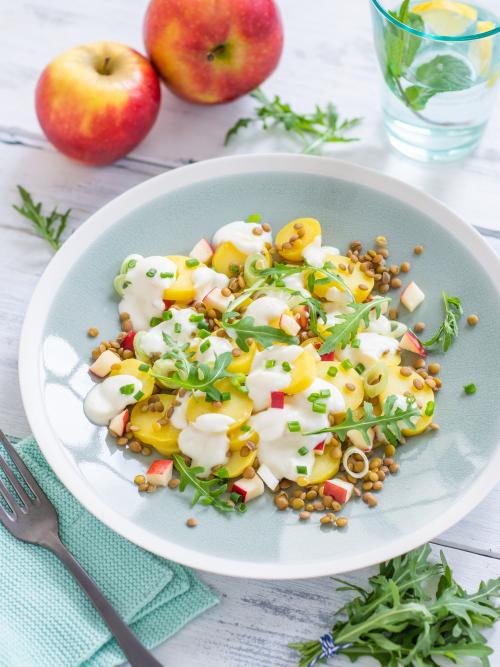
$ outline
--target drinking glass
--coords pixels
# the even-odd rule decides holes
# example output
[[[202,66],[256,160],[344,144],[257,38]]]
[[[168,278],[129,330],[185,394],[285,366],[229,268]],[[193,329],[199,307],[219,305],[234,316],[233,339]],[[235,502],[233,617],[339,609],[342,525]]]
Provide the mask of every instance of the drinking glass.
[[[371,0],[372,17],[376,51],[384,79],[383,92],[384,123],[391,145],[407,156],[424,161],[445,162],[459,158],[470,152],[477,144],[483,132],[493,107],[500,77],[500,21],[493,12],[494,5],[500,10],[499,0],[483,0],[481,6],[451,0],[409,1]]]

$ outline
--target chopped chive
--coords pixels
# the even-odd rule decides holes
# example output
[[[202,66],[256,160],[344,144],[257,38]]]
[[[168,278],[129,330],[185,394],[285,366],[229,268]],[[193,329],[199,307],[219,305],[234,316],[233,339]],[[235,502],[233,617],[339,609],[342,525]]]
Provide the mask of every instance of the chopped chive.
[[[230,495],[230,499],[234,502],[237,503],[241,501],[241,496],[240,494],[236,492],[232,492]]]
[[[161,323],[162,321],[162,319],[157,317],[152,317],[150,320],[150,327],[154,327]]]
[[[164,279],[169,278],[174,278],[174,273],[170,272],[164,272],[160,273],[160,278]]]
[[[182,327],[181,323],[177,322],[174,325],[174,332],[177,334],[181,333],[182,329]]]
[[[128,261],[127,266],[127,270],[131,269],[135,267],[137,263],[137,260],[133,259],[132,259]]]
[[[204,339],[210,336],[210,332],[204,329],[201,329],[198,334],[199,338]]]
[[[173,313],[169,310],[165,310],[164,312],[163,310],[162,317],[163,321],[168,321],[172,319],[173,315]]]
[[[312,392],[314,393],[309,394],[307,398],[308,401],[314,403],[319,397],[320,399],[320,394],[316,392]]]
[[[176,368],[183,368],[183,362],[180,360],[176,360],[174,364]]]
[[[303,446],[296,452],[301,456],[305,456],[308,452],[309,451],[307,447]]]
[[[299,474],[307,475],[307,467],[305,466],[296,466],[296,472]]]
[[[246,385],[238,385],[237,387],[240,392],[247,394],[249,392],[248,387],[247,389]]]
[[[331,377],[335,377],[338,371],[337,367],[333,366],[330,366],[327,371],[327,375]]]
[[[282,368],[285,372],[289,372],[292,370],[291,366],[289,362],[286,361],[282,363]]]
[[[150,368],[150,366],[149,365],[145,363],[141,363],[138,368],[140,372],[141,371],[144,372],[148,372]]]
[[[328,389],[322,389],[320,392],[320,398],[327,398],[331,396],[331,391]]]
[[[233,264],[230,265],[230,269],[231,273],[237,275],[239,272],[239,267],[238,265],[233,263]]]
[[[471,395],[476,393],[477,389],[476,385],[473,383],[471,383],[464,386],[464,390],[467,395]]]
[[[144,394],[144,392],[140,390],[134,394],[134,399],[137,401],[141,400],[143,398]]]
[[[256,214],[252,214],[248,216],[247,215],[246,222],[251,223],[257,223],[261,222],[262,218],[262,215],[257,213]]]
[[[313,412],[315,412],[321,414],[325,414],[327,410],[326,405],[325,403],[318,402],[314,402],[316,403],[313,403],[312,408]]]
[[[240,426],[240,430],[243,432],[247,432],[251,430],[251,426],[247,424],[243,424],[245,425]]]
[[[199,322],[203,321],[204,317],[202,314],[193,314],[189,316],[189,321],[192,322]]]
[[[341,367],[346,371],[352,368],[353,368],[353,366],[352,362],[348,359],[344,359],[341,363]]]
[[[276,360],[270,359],[272,360],[267,360],[265,364],[265,368],[267,369],[272,368],[276,366]]]
[[[130,281],[126,281],[122,284],[122,288],[125,289],[132,283]]]
[[[244,513],[247,511],[247,507],[246,503],[242,502],[241,502],[236,505],[237,512]]]
[[[354,348],[359,348],[360,344],[360,343],[359,339],[354,339],[351,343],[351,347]]]
[[[231,393],[229,392],[222,392],[221,395],[221,401],[223,401],[223,402],[231,400]]]
[[[120,387],[120,393],[124,395],[130,395],[134,392],[135,386],[134,384],[127,384],[129,385],[124,385]]]
[[[432,416],[434,412],[435,405],[433,401],[429,401],[426,405],[425,411],[425,415],[428,416]]]
[[[365,366],[361,363],[358,363],[355,367],[356,372],[361,375],[365,370]]]
[[[291,421],[287,422],[287,425],[289,432],[300,432],[301,428],[300,423],[297,421]]]
[[[226,479],[230,476],[229,475],[227,468],[223,467],[220,467],[215,473],[216,476],[223,479]]]
[[[185,263],[186,267],[191,268],[193,268],[199,265],[200,264],[199,260],[198,260],[194,258],[189,258],[191,259],[187,259]]]
[[[286,287],[286,283],[283,280],[279,279],[275,281],[276,288],[277,287],[281,288]]]
[[[203,320],[199,322],[198,321],[197,328],[200,330],[208,330],[209,328],[209,327],[208,323],[204,320]]]
[[[201,344],[199,349],[201,353],[203,353],[208,350],[211,346],[211,342],[207,340],[206,340]]]
[[[151,278],[155,276],[157,272],[157,269],[153,268],[151,268],[146,272],[146,276]]]

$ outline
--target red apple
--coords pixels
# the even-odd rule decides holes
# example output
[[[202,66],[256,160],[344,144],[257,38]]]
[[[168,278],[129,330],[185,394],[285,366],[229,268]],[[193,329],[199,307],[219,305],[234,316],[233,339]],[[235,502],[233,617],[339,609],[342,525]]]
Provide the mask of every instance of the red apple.
[[[73,48],[59,55],[45,68],[38,82],[36,92],[36,110],[39,122],[49,141],[65,155],[85,163],[97,165],[110,163],[124,156],[142,141],[153,125],[158,113],[161,93],[158,78],[152,66],[146,58],[131,48],[115,42],[99,42]]]
[[[283,33],[280,16],[274,0],[151,0],[145,17],[144,36],[146,48],[150,58],[167,85],[175,94],[189,101],[202,104],[212,104],[230,101],[255,89],[270,75],[277,65],[282,51]]]

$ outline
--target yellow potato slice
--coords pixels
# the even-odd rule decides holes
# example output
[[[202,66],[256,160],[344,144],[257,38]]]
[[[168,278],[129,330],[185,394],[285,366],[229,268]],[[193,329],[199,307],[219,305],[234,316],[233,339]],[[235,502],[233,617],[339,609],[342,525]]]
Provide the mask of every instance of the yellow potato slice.
[[[234,274],[231,270],[231,265],[235,264],[239,266],[244,264],[246,257],[247,256],[243,253],[230,242],[224,242],[216,250],[212,259],[212,266],[217,272],[222,273],[230,277],[234,276]]]
[[[365,302],[373,289],[375,279],[368,276],[362,271],[359,261],[354,265],[354,269],[351,274],[347,268],[351,262],[348,257],[337,255],[327,257],[327,261],[332,263],[336,267],[335,272],[341,275],[357,302]],[[339,291],[343,292],[344,290],[341,286],[337,285],[333,282],[315,285],[314,290],[314,294],[319,297],[326,298],[327,291],[333,286],[338,287]],[[324,277],[320,272],[316,272],[316,276],[319,280]]]
[[[163,297],[165,300],[176,301],[186,303],[194,299],[196,293],[192,278],[192,273],[196,266],[192,267],[186,266],[186,261],[191,258],[184,256],[168,256],[167,258],[177,265],[177,277],[170,287],[164,290]]]
[[[311,484],[319,484],[333,477],[339,470],[341,459],[332,456],[333,445],[326,445],[324,454],[316,457],[310,476],[308,477],[299,478],[297,482],[300,486],[305,486]],[[327,433],[324,437],[328,437]]]
[[[110,374],[111,375],[125,374],[130,375],[138,379],[142,382],[142,391],[144,395],[143,398],[148,398],[152,394],[155,384],[154,380],[149,373],[149,371],[142,371],[138,368],[145,365],[144,362],[134,358],[131,358],[118,362],[120,367],[112,370]]]
[[[297,394],[304,390],[314,381],[316,374],[316,366],[314,358],[309,351],[305,350],[294,360],[292,367],[290,385],[283,390],[287,394]]]
[[[224,466],[228,473],[229,478],[240,477],[245,469],[253,464],[257,455],[257,449],[251,450],[247,456],[241,456],[240,451],[232,451],[228,463]]]
[[[345,370],[338,361],[320,361],[316,363],[317,377],[329,382],[339,389],[344,399],[347,408],[354,410],[362,404],[364,396],[363,382],[359,374],[352,368]],[[328,374],[328,369],[333,366],[337,369],[336,375],[332,376]],[[347,384],[354,386],[354,390],[346,389]]]
[[[428,416],[424,414],[426,407],[429,402],[434,402],[434,392],[415,371],[408,377],[401,375],[400,367],[390,367],[388,370],[388,381],[386,389],[380,394],[379,399],[381,407],[389,395],[403,395],[407,392],[411,392],[422,412],[422,417],[417,421],[415,430],[405,429],[401,429],[404,436],[413,436],[422,433],[432,421],[432,415]],[[418,384],[422,383],[422,389],[417,389],[414,384],[415,380]]]
[[[201,415],[210,413],[223,414],[234,419],[234,424],[230,425],[232,430],[246,421],[250,417],[253,407],[253,402],[248,396],[237,389],[231,384],[229,378],[225,378],[215,383],[215,386],[222,392],[229,392],[231,396],[230,400],[224,401],[220,408],[216,408],[213,403],[205,401],[205,393],[201,396],[191,396],[188,402],[186,414],[188,421],[192,423]]]
[[[228,436],[230,440],[229,449],[232,451],[238,451],[249,441],[253,442],[253,443],[258,445],[259,437],[256,431],[252,429],[248,431],[241,431],[241,425],[239,426],[228,430]]]
[[[242,352],[240,356],[236,357],[233,357],[233,359],[229,365],[227,371],[238,374],[243,374],[247,375],[250,371],[251,367],[255,354],[257,350],[257,346],[254,341],[249,348],[248,352]]]
[[[300,218],[292,221],[285,225],[278,233],[275,240],[276,247],[281,249],[279,251],[281,256],[288,261],[293,262],[300,262],[303,258],[303,252],[304,248],[312,243],[317,236],[321,236],[321,226],[318,220],[311,218]],[[290,237],[297,235],[299,231],[304,233],[302,236],[292,243],[292,248],[282,248],[283,244],[289,242]],[[300,229],[295,228],[295,224],[302,225]]]
[[[155,411],[142,412],[141,407],[148,402],[143,400],[135,405],[132,410],[130,421],[132,425],[137,426],[139,430],[134,433],[135,437],[142,442],[154,446],[162,455],[169,455],[179,452],[178,444],[178,436],[180,431],[176,429],[170,424],[161,425],[160,429],[153,428],[153,424],[157,423],[165,414],[171,406],[176,397],[168,394],[158,394],[164,408],[164,412],[162,413]]]

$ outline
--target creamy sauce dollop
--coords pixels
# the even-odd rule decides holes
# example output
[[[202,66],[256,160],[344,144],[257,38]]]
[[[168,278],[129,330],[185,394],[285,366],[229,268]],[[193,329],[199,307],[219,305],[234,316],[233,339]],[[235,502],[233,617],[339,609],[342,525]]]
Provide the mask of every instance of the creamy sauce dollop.
[[[196,301],[202,301],[205,296],[213,289],[217,287],[222,289],[228,286],[229,279],[226,275],[218,272],[209,267],[203,265],[196,268],[192,273],[192,279],[196,294],[195,297]]]
[[[246,255],[262,251],[265,247],[266,243],[272,243],[272,233],[263,231],[258,235],[253,233],[253,230],[258,227],[262,229],[259,223],[249,223],[242,221],[236,221],[225,225],[218,229],[213,236],[212,244],[215,249],[223,243],[228,242],[232,243],[236,248]]]
[[[197,311],[191,308],[171,308],[169,312],[173,313],[171,319],[163,321],[150,329],[140,339],[140,348],[146,355],[150,356],[155,353],[164,354],[168,348],[163,338],[163,333],[167,334],[179,344],[183,344],[190,341],[194,333],[198,331],[197,322],[190,321],[191,315],[198,315]]]
[[[311,244],[305,247],[303,251],[303,256],[305,260],[309,265],[317,267],[323,267],[326,262],[334,256],[339,255],[339,249],[331,246],[322,246],[322,238],[320,235],[315,237]]]
[[[395,354],[398,350],[399,345],[398,341],[394,338],[370,332],[357,333],[356,337],[359,342],[359,348],[354,348],[348,345],[345,349],[336,351],[336,355],[341,360],[347,358],[355,365],[361,362],[366,368],[387,357]]]
[[[287,303],[275,296],[264,296],[258,298],[251,302],[245,311],[245,315],[253,317],[256,325],[269,325],[271,321],[275,320],[281,316],[287,308]]]
[[[85,414],[90,421],[98,425],[108,425],[111,419],[125,409],[126,406],[137,402],[134,396],[138,391],[142,390],[142,382],[133,376],[126,374],[119,374],[105,378],[102,382],[92,387],[85,398],[83,406]],[[133,385],[133,392],[124,394],[119,390],[126,385]]]
[[[199,477],[208,477],[213,467],[217,465],[224,464],[229,460],[228,455],[229,439],[227,435],[228,428],[234,423],[234,419],[226,415],[212,413],[208,413],[200,416],[180,432],[178,441],[181,452],[192,458],[192,466],[201,466],[205,470]]]
[[[304,350],[300,346],[294,345],[285,346],[283,345],[275,345],[255,354],[250,372],[247,377],[246,385],[249,391],[249,397],[254,401],[254,410],[259,411],[271,405],[271,392],[284,390],[290,385],[292,378],[291,372],[284,371],[282,365],[286,361],[293,367],[293,363]],[[273,367],[266,367],[267,362],[274,362]]]
[[[202,363],[206,363],[215,362],[216,357],[226,352],[230,352],[234,348],[227,339],[217,336],[213,336],[211,335],[197,343],[197,348],[195,354],[195,359]],[[200,349],[200,346],[204,348],[203,353]]]

